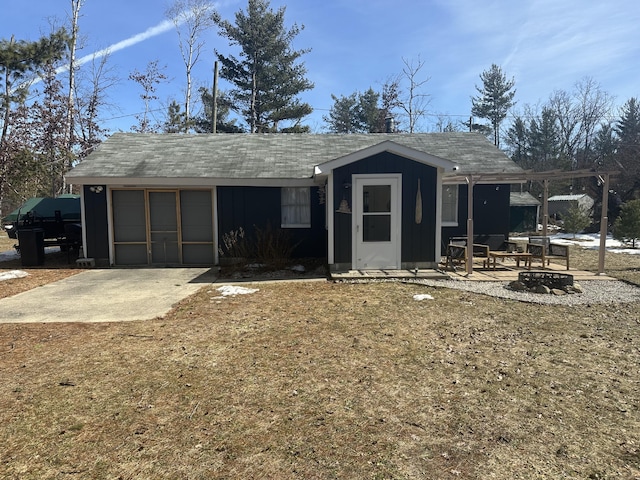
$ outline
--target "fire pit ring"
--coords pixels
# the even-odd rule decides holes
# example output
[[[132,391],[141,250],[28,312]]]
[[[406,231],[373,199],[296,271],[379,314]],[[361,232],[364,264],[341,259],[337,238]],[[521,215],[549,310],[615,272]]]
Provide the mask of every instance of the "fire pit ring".
[[[574,285],[574,280],[573,275],[560,273],[550,272],[528,271],[523,272],[519,272],[518,281],[530,289],[540,286],[545,286],[551,289],[563,289]]]

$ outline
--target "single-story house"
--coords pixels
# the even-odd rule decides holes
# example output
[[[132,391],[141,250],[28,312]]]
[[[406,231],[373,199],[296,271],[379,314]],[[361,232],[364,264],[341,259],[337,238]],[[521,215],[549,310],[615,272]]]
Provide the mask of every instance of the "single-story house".
[[[538,220],[540,217],[540,210],[541,202],[528,192],[511,192],[510,197],[510,228],[511,232],[529,232],[537,230]]]
[[[325,258],[332,270],[436,267],[449,237],[467,234],[469,204],[473,205],[474,233],[509,235],[509,183],[482,183],[481,174],[523,172],[515,163],[480,134],[456,132],[422,134],[203,134],[197,135],[116,133],[67,174],[67,182],[81,186],[84,254],[100,265],[219,265],[224,237],[242,228],[248,237],[268,228],[287,233],[294,246],[293,256]],[[464,175],[476,176],[476,181],[464,181]],[[474,197],[468,202],[470,186]]]
[[[591,216],[593,212],[594,203],[595,203],[593,198],[586,194],[569,194],[567,195],[555,195],[548,198],[548,206],[549,216],[556,219],[562,219],[562,216],[568,212],[570,208],[577,207],[581,209],[581,211]]]

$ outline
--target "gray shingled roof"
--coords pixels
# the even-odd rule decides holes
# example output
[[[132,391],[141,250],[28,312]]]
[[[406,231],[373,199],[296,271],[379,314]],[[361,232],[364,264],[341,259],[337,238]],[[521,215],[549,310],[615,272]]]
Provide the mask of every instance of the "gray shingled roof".
[[[523,171],[501,151],[493,146],[486,138],[479,134],[455,132],[451,133],[404,134],[203,134],[196,135],[116,133],[104,142],[81,163],[68,173],[69,180],[87,178],[208,178],[235,179],[310,179],[313,175],[315,166],[390,140],[406,147],[455,162],[460,168],[457,174],[506,172],[517,173]]]

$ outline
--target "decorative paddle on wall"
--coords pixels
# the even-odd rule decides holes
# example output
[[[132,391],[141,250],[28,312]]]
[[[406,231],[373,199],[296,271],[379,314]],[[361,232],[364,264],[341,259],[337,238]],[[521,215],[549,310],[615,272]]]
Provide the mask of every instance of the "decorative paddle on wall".
[[[415,217],[415,223],[417,224],[421,224],[422,220],[422,201],[421,190],[420,179],[418,179],[418,185],[416,198]]]

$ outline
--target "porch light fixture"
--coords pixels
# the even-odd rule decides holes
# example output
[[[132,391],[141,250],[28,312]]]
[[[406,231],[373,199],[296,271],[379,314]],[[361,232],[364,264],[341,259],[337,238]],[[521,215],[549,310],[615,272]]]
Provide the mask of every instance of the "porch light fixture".
[[[92,192],[98,194],[102,192],[103,190],[103,186],[99,185],[97,186],[92,186],[88,189]]]

